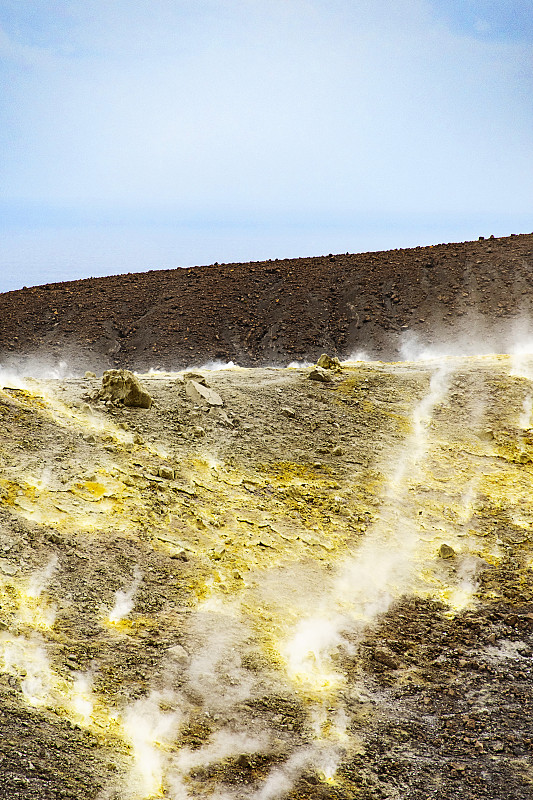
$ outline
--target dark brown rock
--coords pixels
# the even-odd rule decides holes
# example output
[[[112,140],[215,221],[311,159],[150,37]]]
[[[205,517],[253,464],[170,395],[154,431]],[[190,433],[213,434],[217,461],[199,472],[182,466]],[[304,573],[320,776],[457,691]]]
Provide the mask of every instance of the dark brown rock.
[[[32,287],[0,295],[0,352],[12,357],[38,352],[43,359],[75,358],[81,373],[102,364],[142,369],[157,366],[174,369],[215,359],[235,361],[243,366],[317,359],[322,352],[337,353],[343,358],[362,348],[377,356],[397,358],[400,332],[412,330],[426,342],[435,337],[458,336],[460,319],[468,336],[470,312],[476,314],[476,324],[523,313],[524,297],[533,290],[533,234],[487,240],[367,253],[329,256],[238,264],[225,264],[97,278]]]

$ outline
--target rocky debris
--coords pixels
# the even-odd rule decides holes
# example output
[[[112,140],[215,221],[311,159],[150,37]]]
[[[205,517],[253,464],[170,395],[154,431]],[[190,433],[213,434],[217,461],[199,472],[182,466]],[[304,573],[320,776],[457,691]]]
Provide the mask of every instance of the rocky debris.
[[[189,381],[193,381],[203,386],[207,387],[208,385],[205,376],[198,372],[188,371],[183,374],[183,379],[185,382]]]
[[[171,467],[165,466],[161,466],[158,470],[158,476],[166,480],[173,480],[175,475],[174,471]]]
[[[333,380],[331,373],[327,370],[320,366],[316,366],[310,371],[308,375],[308,379],[318,382],[325,383],[331,383]]]
[[[86,371],[84,375],[84,378],[87,379],[92,379],[96,378],[96,374],[94,372],[90,371]]]
[[[19,571],[19,567],[8,560],[0,557],[0,570],[6,575],[15,575]]]
[[[168,649],[169,654],[178,662],[185,664],[189,659],[189,655],[183,646],[176,644]]]
[[[383,665],[391,669],[397,669],[399,665],[397,658],[394,654],[389,648],[383,647],[376,647],[374,651],[373,656],[374,660]]]
[[[317,366],[324,369],[336,371],[341,371],[342,367],[340,362],[337,357],[331,357],[324,352],[319,358],[317,362]]]
[[[362,350],[378,358],[398,358],[401,332],[410,329],[429,345],[438,331],[440,341],[471,334],[470,314],[476,315],[480,338],[491,323],[495,329],[490,346],[496,349],[510,326],[510,316],[521,316],[525,297],[530,296],[533,285],[533,233],[513,237],[376,252],[306,258],[164,270],[38,286],[0,295],[0,349],[6,356],[37,352],[49,355],[54,365],[60,358],[82,363],[85,353],[97,354],[108,366],[148,369],[156,365],[169,369],[209,360],[236,361],[244,367],[316,359],[323,351],[339,353],[343,358]],[[87,369],[95,364],[95,355],[86,356]]]
[[[152,404],[152,399],[148,392],[142,387],[140,382],[136,376],[129,370],[120,369],[118,370],[109,370],[104,373],[102,379],[102,386],[98,394],[98,398],[105,401],[120,403],[127,407],[135,407],[149,409]]]
[[[367,674],[372,675],[375,689],[387,692],[387,706],[373,705],[374,725],[365,738],[365,758],[352,760],[344,774],[365,775],[365,765],[372,761],[372,771],[366,772],[367,797],[391,797],[400,785],[400,796],[423,800],[434,797],[456,800],[467,796],[471,800],[518,800],[530,796],[530,760],[533,736],[531,681],[533,674],[526,658],[491,659],[485,651],[483,637],[487,629],[503,630],[508,617],[504,606],[488,602],[450,617],[446,606],[418,598],[404,598],[381,618],[375,631],[369,631],[361,649],[374,653],[386,640],[400,663],[397,670],[374,667],[375,657],[366,661]],[[357,776],[354,785],[361,785]],[[436,772],[434,764],[442,765]]]
[[[415,800],[523,800],[531,795],[533,603],[530,577],[533,507],[513,490],[528,485],[528,468],[488,447],[484,462],[492,464],[489,480],[472,505],[468,536],[461,539],[461,556],[483,549],[500,557],[479,567],[473,600],[463,611],[446,604],[462,581],[454,559],[441,561],[438,546],[465,531],[461,516],[452,524],[449,506],[479,470],[479,446],[470,454],[471,410],[483,396],[500,449],[502,428],[512,431],[528,385],[509,375],[508,360],[499,358],[460,365],[462,392],[441,406],[428,431],[427,471],[409,476],[400,513],[415,525],[422,511],[422,560],[429,570],[403,585],[404,544],[387,535],[379,544],[371,569],[399,561],[399,579],[371,619],[347,624],[345,645],[334,649],[329,667],[339,674],[343,687],[326,700],[303,699],[265,647],[272,621],[295,631],[292,595],[306,616],[321,606],[323,593],[331,600],[338,568],[370,543],[383,510],[384,474],[394,470],[401,442],[408,440],[410,413],[427,391],[432,368],[420,365],[346,365],[336,391],[307,384],[308,369],[216,371],[207,378],[235,414],[235,429],[223,425],[223,408],[196,408],[170,375],[146,383],[158,406],[158,415],[111,406],[108,414],[70,415],[69,409],[88,385],[82,381],[48,382],[40,395],[62,398],[54,415],[33,396],[18,393],[14,407],[0,402],[4,448],[0,465],[0,582],[1,594],[0,645],[30,632],[34,608],[58,607],[52,628],[36,630],[35,644],[44,648],[65,690],[90,671],[99,708],[113,714],[143,698],[153,698],[162,723],[179,708],[183,716],[169,749],[169,760],[179,748],[201,748],[228,733],[266,732],[269,753],[244,751],[195,769],[186,778],[189,795],[215,797],[260,792],[274,770],[290,770],[290,756],[314,746],[317,707],[324,712],[324,733],[346,713],[346,743],[332,783],[310,763],[289,791],[290,800],[370,800],[399,797]],[[117,785],[137,792],[138,776],[132,777],[130,744],[84,723],[67,708],[30,707],[24,698],[30,684],[22,665],[19,674],[0,673],[0,797],[29,800],[111,797]],[[198,687],[198,664],[217,649],[222,620],[218,603],[238,603],[244,638],[230,636],[229,661],[216,670],[213,703]],[[143,574],[131,611],[116,628],[104,624],[102,608],[112,609],[115,596],[129,596],[136,564]],[[57,556],[57,570],[36,604],[24,604],[30,577]],[[106,450],[124,419],[142,447]],[[241,687],[252,686],[252,706],[241,702]],[[212,613],[203,607],[207,591],[217,602]],[[8,711],[28,709],[17,726]],[[219,707],[220,691],[237,699]],[[193,427],[200,421],[204,438],[197,440]],[[282,407],[294,409],[298,423],[282,412]],[[465,459],[456,471],[458,443]]]
[[[236,420],[230,418],[226,412],[221,408],[219,408],[218,411],[220,419],[222,420],[224,424],[231,428],[234,428]]]
[[[195,402],[199,404],[207,404],[210,406],[221,407],[225,404],[219,394],[212,389],[192,379],[187,380],[185,389],[188,396]]]
[[[285,406],[281,408],[281,413],[286,417],[290,419],[294,419],[296,417],[296,413],[294,409],[288,406]]]
[[[444,559],[448,559],[453,557],[456,555],[455,551],[452,547],[445,543],[442,543],[439,549],[439,556]]]

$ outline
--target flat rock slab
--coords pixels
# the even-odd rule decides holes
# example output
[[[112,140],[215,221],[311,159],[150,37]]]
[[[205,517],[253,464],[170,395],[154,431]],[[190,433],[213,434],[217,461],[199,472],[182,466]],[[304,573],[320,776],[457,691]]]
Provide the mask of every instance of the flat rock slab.
[[[211,406],[223,407],[224,402],[218,393],[208,387],[201,384],[194,380],[188,380],[186,386],[186,392],[189,397],[197,403],[206,403]]]

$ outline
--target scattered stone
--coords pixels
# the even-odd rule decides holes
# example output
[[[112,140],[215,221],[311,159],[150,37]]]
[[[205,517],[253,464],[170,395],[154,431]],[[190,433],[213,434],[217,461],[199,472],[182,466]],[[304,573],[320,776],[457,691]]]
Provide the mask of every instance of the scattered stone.
[[[308,379],[324,383],[330,383],[333,379],[330,373],[323,368],[318,366],[311,370],[311,371],[308,375]]]
[[[94,372],[90,371],[86,371],[84,375],[84,378],[87,379],[91,379],[96,378],[96,374]]]
[[[336,456],[340,456],[343,455],[344,451],[342,447],[340,446],[336,446],[332,451],[332,455]]]
[[[174,470],[167,466],[161,466],[158,471],[158,475],[162,478],[168,480],[173,480],[175,475]]]
[[[451,762],[450,765],[451,774],[454,775],[462,774],[466,770],[466,766],[467,765],[456,762]]]
[[[388,649],[383,647],[375,648],[373,655],[375,661],[379,663],[392,669],[397,669],[399,665],[397,660],[393,653]]]
[[[98,396],[103,400],[110,403],[116,402],[127,407],[135,407],[149,409],[152,404],[152,398],[141,385],[139,380],[130,370],[109,370],[103,373],[102,386]]]
[[[185,649],[180,644],[176,644],[168,649],[169,654],[175,659],[179,662],[185,662],[189,659],[189,655]]]
[[[205,430],[203,427],[199,426],[195,426],[193,429],[193,435],[195,438],[199,438],[204,436],[205,434]]]
[[[318,366],[324,369],[338,371],[342,369],[339,359],[336,357],[331,357],[327,354],[323,353],[318,360],[317,365]]]
[[[208,385],[205,377],[200,373],[191,371],[184,373],[183,377],[184,381],[193,381],[203,386],[207,387]]]
[[[439,557],[446,559],[454,557],[456,554],[453,548],[447,544],[443,543],[439,549]]]
[[[229,418],[225,411],[221,408],[220,407],[219,412],[220,417],[227,426],[231,428],[235,427],[235,422]],[[251,429],[251,426],[248,426],[249,429]]]
[[[5,559],[0,559],[0,570],[6,575],[12,576],[16,574],[19,570],[18,566]]]
[[[169,557],[174,560],[178,560],[183,562],[187,562],[189,559],[185,550],[181,550],[173,554]]]
[[[281,410],[282,414],[287,417],[292,419],[296,417],[296,413],[295,410],[290,407],[285,406],[281,408]]]
[[[195,402],[201,404],[206,403],[212,406],[216,406],[220,407],[224,405],[222,398],[213,390],[202,384],[201,384],[194,380],[188,380],[186,386],[186,394]]]

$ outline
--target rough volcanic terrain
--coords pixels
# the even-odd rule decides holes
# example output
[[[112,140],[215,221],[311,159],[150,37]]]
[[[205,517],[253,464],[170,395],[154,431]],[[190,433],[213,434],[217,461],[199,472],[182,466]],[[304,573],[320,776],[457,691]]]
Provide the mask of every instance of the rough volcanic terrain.
[[[152,407],[129,407],[100,391],[101,377],[60,380],[19,379],[2,372],[0,388],[0,798],[12,800],[146,800],[150,798],[236,800],[524,800],[533,796],[533,359],[525,356],[489,356],[400,363],[348,363],[324,368],[230,369],[140,375]]]
[[[316,359],[323,350],[344,357],[362,348],[375,357],[396,358],[402,333],[417,334],[427,344],[447,338],[472,338],[473,331],[486,342],[492,336],[492,351],[502,352],[502,342],[516,319],[529,316],[533,294],[533,234],[507,237],[390,251],[250,263],[222,264],[184,269],[166,270],[38,286],[0,295],[0,356],[4,362],[20,354],[48,355],[57,361],[75,356],[80,369],[111,366],[176,369],[213,360],[233,361],[244,366],[264,364],[287,364],[295,360]]]

